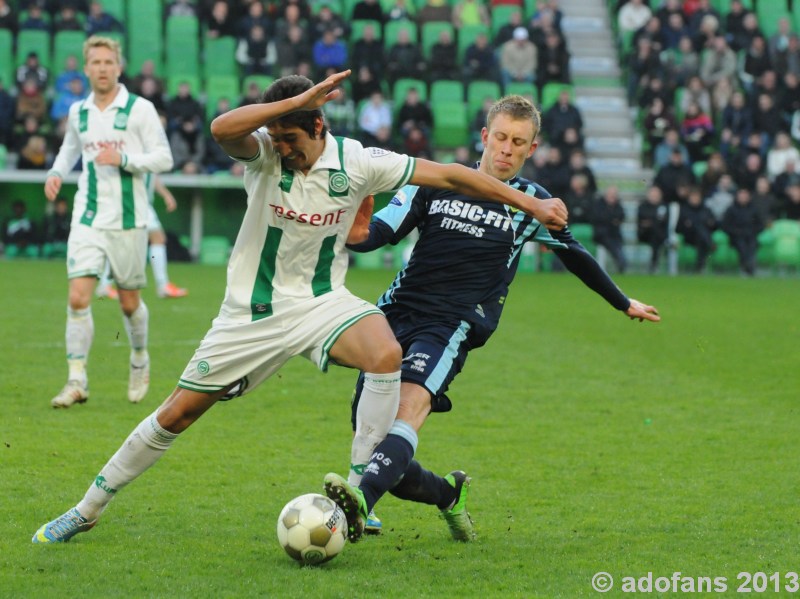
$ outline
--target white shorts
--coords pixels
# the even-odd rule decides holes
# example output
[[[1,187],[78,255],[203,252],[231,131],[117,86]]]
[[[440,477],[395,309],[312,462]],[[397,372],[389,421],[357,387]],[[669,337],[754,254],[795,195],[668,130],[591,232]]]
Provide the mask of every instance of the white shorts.
[[[147,241],[148,235],[144,228],[122,230],[98,229],[83,224],[79,224],[72,228],[68,239],[67,260],[67,269],[68,279],[83,277],[100,277],[105,270],[106,260],[110,265],[112,275],[118,287],[128,290],[140,289],[146,286]]]
[[[275,307],[275,313],[269,317],[254,321],[233,321],[217,317],[181,376],[177,386],[195,391],[213,393],[239,382],[230,394],[240,395],[254,389],[277,371],[292,357],[300,355],[315,363],[324,373],[328,366],[330,349],[345,330],[367,315],[383,313],[371,303],[355,296],[343,287],[321,296],[300,301],[284,308]]]
[[[152,203],[148,205],[148,219],[146,228],[148,233],[163,230],[163,227],[160,221],[156,211]]]

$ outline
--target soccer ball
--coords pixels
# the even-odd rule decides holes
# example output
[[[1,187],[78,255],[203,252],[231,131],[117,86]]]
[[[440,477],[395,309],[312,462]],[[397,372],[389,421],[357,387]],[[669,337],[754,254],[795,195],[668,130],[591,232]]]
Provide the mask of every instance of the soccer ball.
[[[330,560],[343,550],[347,536],[347,523],[345,514],[335,502],[321,494],[309,493],[295,498],[288,502],[281,512],[277,522],[277,535],[280,544],[290,557],[304,564],[319,564]]]

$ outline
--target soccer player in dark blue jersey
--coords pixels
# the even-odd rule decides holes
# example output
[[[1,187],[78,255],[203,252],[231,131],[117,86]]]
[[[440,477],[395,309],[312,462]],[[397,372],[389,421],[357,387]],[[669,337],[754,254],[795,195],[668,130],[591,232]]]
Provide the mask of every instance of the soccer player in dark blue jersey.
[[[407,186],[397,192],[387,207],[375,214],[371,222],[364,212],[350,233],[351,248],[360,253],[398,242],[416,228],[420,234],[409,261],[378,302],[403,350],[401,397],[396,421],[383,440],[362,425],[357,406],[363,386],[363,375],[358,378],[353,410],[354,437],[348,481],[333,472],[325,476],[325,491],[346,510],[351,540],[357,540],[375,503],[388,491],[401,498],[438,505],[454,538],[466,542],[475,536],[465,503],[470,479],[463,471],[454,471],[444,477],[437,476],[413,460],[420,428],[430,413],[449,411],[451,404],[444,392],[464,365],[469,351],[485,344],[497,326],[511,281],[516,273],[523,244],[532,240],[551,248],[569,270],[614,307],[632,319],[659,321],[656,308],[627,297],[567,229],[550,230],[528,215],[499,204],[433,188]],[[534,197],[544,199],[552,197],[543,187],[515,176],[536,149],[541,117],[535,107],[522,96],[508,96],[493,104],[481,133],[484,150],[478,169]]]

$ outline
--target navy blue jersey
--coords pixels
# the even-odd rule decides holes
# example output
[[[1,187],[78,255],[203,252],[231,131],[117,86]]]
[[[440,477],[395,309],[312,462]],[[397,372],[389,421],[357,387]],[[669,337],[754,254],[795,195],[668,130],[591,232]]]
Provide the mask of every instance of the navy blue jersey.
[[[486,339],[497,326],[511,281],[516,273],[523,245],[530,240],[542,243],[553,249],[569,269],[619,309],[627,309],[629,301],[588,253],[567,231],[549,231],[536,220],[522,212],[497,202],[482,200],[447,190],[407,186],[397,192],[388,205],[374,215],[368,240],[351,248],[357,251],[369,251],[389,243],[396,244],[416,228],[420,235],[407,266],[401,271],[377,303],[388,314],[397,309],[416,312],[422,320],[447,318],[465,321],[484,331]],[[531,196],[544,199],[552,197],[543,187],[521,178],[513,178],[508,184]]]

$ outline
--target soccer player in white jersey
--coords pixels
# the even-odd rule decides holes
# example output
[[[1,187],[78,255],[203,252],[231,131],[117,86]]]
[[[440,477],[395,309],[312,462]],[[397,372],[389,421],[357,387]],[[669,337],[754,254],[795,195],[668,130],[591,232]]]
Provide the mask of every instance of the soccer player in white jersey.
[[[87,401],[89,394],[86,368],[94,330],[90,304],[96,283],[108,260],[118,285],[124,324],[131,346],[128,399],[135,403],[143,399],[149,386],[149,356],[147,350],[148,312],[139,292],[146,283],[145,271],[147,242],[148,200],[145,179],[146,174],[172,169],[173,160],[166,136],[155,108],[151,102],[128,92],[118,81],[121,73],[121,57],[119,44],[110,38],[91,36],[83,45],[85,69],[92,91],[88,98],[71,106],[63,144],[46,179],[44,190],[48,201],[54,201],[60,191],[63,177],[82,158],[83,170],[79,178],[68,244],[67,269],[69,288],[66,333],[67,358],[69,369],[67,385],[50,401],[54,408],[64,408]]]
[[[214,138],[233,157],[245,163],[244,183],[249,202],[228,266],[227,288],[220,312],[183,373],[175,390],[154,413],[144,419],[102,469],[78,505],[40,528],[31,540],[38,543],[62,542],[92,527],[115,494],[157,461],[183,431],[222,398],[238,396],[257,387],[293,356],[302,355],[325,371],[330,362],[364,370],[365,382],[359,405],[359,421],[381,439],[391,430],[411,428],[395,421],[399,400],[401,351],[382,313],[373,305],[352,295],[343,285],[348,259],[345,244],[363,198],[373,193],[399,188],[407,183],[436,186],[496,199],[524,210],[550,226],[561,227],[566,223],[566,208],[560,200],[536,200],[484,174],[456,164],[442,165],[374,148],[364,148],[354,140],[333,137],[327,130],[321,107],[338,96],[337,87],[350,71],[335,74],[316,85],[301,75],[280,78],[265,91],[262,103],[237,108],[216,118],[210,127]]]
[[[162,298],[178,298],[185,297],[189,292],[185,289],[177,286],[171,282],[168,275],[167,242],[166,234],[154,206],[155,194],[161,195],[168,213],[177,210],[177,200],[163,182],[160,177],[154,174],[149,174],[146,179],[149,202],[149,213],[147,226],[149,246],[148,255],[156,286],[157,295]],[[97,285],[96,293],[97,297],[108,297],[112,299],[118,299],[118,293],[112,283],[110,265],[108,264]]]

